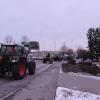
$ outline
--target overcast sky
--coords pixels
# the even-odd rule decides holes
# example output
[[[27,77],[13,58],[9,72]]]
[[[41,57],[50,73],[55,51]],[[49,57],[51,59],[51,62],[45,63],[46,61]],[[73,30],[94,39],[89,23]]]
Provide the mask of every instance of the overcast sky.
[[[71,48],[76,48],[79,46],[83,46],[81,47],[86,48],[87,46],[87,40],[86,33],[89,27],[99,27],[100,25],[100,0],[0,0],[0,39],[2,42],[7,34],[8,36],[8,34],[13,36],[15,40],[19,41],[23,35],[27,35],[31,40],[35,40],[40,42],[41,48],[42,50],[46,49],[47,50],[54,50],[55,48],[55,43],[56,45],[56,49],[59,49],[64,42],[66,42],[66,45]]]

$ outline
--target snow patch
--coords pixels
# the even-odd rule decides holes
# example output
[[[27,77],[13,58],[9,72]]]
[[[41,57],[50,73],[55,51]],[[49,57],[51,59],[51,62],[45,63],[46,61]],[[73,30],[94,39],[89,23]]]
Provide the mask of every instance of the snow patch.
[[[69,89],[61,87],[58,87],[57,89],[56,96],[55,100],[100,100],[100,95],[97,95],[86,92],[84,92],[76,90]]]
[[[58,73],[62,74],[63,72],[61,68],[60,67],[60,72]]]
[[[69,74],[73,75],[71,74],[76,75],[83,75],[83,73],[81,73],[77,72],[79,73],[69,72],[67,73]]]
[[[70,72],[66,74],[73,75],[74,75],[86,78],[91,78],[95,80],[100,80],[100,77],[96,76],[92,76],[88,74],[87,75],[83,75],[83,73],[78,73]]]
[[[75,86],[73,87],[71,88],[73,89],[77,89],[79,88]]]
[[[74,74],[77,76],[88,78],[91,78],[95,80],[100,80],[100,77],[94,76],[84,75],[80,75]]]

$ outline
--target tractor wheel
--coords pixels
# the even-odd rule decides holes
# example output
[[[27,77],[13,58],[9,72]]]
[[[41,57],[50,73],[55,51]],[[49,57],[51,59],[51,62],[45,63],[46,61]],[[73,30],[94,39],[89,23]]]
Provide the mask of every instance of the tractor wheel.
[[[28,67],[28,71],[30,75],[34,75],[35,74],[36,66],[35,62],[29,62]]]
[[[46,59],[43,59],[43,63],[46,63],[47,62]]]
[[[49,61],[51,65],[53,62],[52,60]]]
[[[1,70],[0,75],[1,78],[5,76],[6,74],[6,72],[2,71]]]
[[[23,79],[25,77],[26,71],[26,67],[27,65],[25,60],[22,60],[12,66],[12,75],[14,79]]]

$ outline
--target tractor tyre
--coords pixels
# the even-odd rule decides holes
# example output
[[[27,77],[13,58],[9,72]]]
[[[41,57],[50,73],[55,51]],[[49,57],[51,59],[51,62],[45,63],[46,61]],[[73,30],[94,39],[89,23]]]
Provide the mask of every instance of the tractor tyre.
[[[4,77],[6,74],[6,72],[2,71],[0,73],[0,78]]]
[[[23,79],[25,77],[26,73],[26,68],[27,64],[25,60],[20,60],[19,62],[14,64],[12,67],[12,75],[14,79]]]
[[[28,67],[28,71],[30,75],[34,75],[35,73],[36,67],[36,63],[34,62],[29,62]]]
[[[47,63],[47,60],[45,59],[43,59],[43,63]]]
[[[52,60],[49,61],[51,65],[53,62]]]

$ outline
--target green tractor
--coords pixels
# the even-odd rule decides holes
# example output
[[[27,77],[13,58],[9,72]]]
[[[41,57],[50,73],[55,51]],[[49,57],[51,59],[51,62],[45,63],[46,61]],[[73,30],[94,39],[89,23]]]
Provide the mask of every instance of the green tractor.
[[[48,63],[48,61],[51,65],[53,62],[53,60],[49,53],[43,58],[43,63]]]
[[[25,77],[27,69],[30,75],[36,74],[35,73],[36,65],[34,61],[35,60],[27,59],[28,52],[26,51],[24,46],[16,45],[18,44],[13,45],[9,45],[1,44],[0,55],[0,76],[2,77],[6,75],[12,76],[14,79],[23,79]]]

